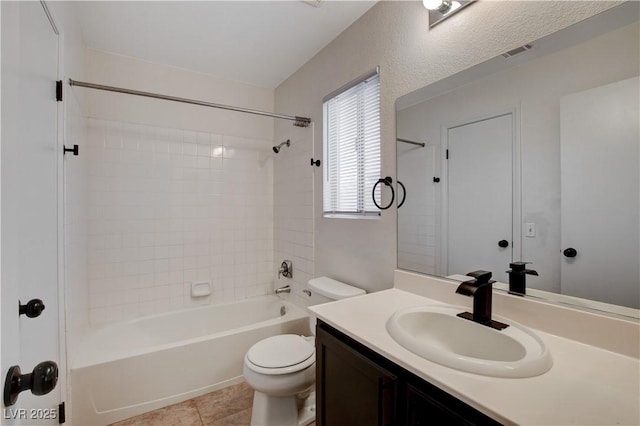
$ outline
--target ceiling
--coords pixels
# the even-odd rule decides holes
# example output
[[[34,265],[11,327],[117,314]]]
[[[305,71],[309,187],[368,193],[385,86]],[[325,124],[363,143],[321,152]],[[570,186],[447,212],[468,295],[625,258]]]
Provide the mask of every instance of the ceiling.
[[[237,1],[84,1],[75,3],[87,47],[214,75],[221,78],[273,89],[285,80],[377,2],[373,1],[324,1],[316,8],[303,1]]]

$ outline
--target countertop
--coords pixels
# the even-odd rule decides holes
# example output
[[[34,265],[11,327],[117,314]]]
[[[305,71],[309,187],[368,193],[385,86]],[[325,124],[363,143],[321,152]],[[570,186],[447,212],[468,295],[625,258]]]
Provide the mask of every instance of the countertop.
[[[498,421],[505,424],[540,425],[640,425],[640,362],[637,358],[621,354],[556,335],[534,329],[549,347],[554,361],[553,367],[545,374],[529,378],[501,378],[489,377],[463,372],[431,362],[416,355],[396,343],[386,331],[386,322],[397,310],[409,307],[442,303],[436,300],[395,288],[349,299],[308,307],[318,318],[392,361]]]

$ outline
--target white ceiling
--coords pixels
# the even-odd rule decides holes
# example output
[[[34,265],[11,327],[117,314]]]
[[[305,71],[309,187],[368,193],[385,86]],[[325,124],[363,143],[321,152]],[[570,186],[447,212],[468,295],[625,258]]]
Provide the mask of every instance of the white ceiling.
[[[375,1],[324,1],[318,9],[300,1],[237,1],[84,1],[75,3],[87,47],[211,74],[218,77],[263,87],[275,88],[375,4]]]

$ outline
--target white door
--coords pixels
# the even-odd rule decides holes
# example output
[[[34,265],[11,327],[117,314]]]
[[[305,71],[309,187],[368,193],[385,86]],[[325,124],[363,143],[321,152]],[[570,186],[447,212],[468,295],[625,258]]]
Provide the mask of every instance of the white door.
[[[564,294],[636,308],[640,308],[639,189],[639,113],[640,78],[636,77],[563,97],[561,101],[561,242],[561,290]],[[566,257],[563,252],[572,248],[576,253],[575,257]]]
[[[58,168],[56,83],[58,62],[58,38],[40,2],[1,2],[2,34],[2,66],[1,193],[1,250],[0,254],[2,319],[2,379],[4,383],[9,367],[18,365],[24,374],[30,373],[39,362],[49,361],[60,362],[58,291]],[[61,400],[60,385],[47,395],[35,396],[28,391],[21,393],[16,404],[9,407],[3,406],[3,422],[7,424],[58,424],[56,411]],[[29,318],[18,313],[18,300],[24,304],[32,299],[41,299],[46,307],[39,317]]]
[[[447,200],[446,207],[447,229],[447,275],[464,274],[476,270],[492,271],[494,279],[507,283],[507,271],[513,258],[513,147],[514,143],[513,114],[509,113],[448,128],[446,132],[448,155],[447,166]]]

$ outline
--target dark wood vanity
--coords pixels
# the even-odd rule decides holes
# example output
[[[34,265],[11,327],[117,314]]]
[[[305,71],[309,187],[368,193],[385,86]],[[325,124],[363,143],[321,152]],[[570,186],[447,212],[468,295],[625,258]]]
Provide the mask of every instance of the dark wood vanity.
[[[316,364],[317,426],[424,425],[497,425],[501,424],[380,355],[318,319],[316,338]]]

